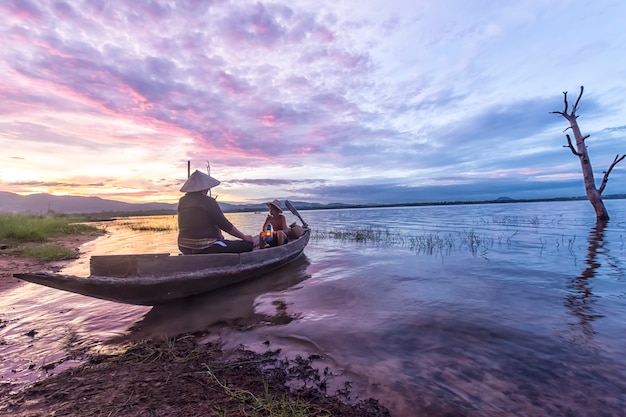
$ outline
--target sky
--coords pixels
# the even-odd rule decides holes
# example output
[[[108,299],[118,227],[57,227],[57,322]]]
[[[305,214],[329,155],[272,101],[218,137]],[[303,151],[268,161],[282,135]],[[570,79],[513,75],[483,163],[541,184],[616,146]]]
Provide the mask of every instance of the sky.
[[[116,0],[104,1],[2,0],[0,8],[0,190],[14,193],[94,196],[121,201],[177,203],[189,167],[209,173],[222,183],[211,191],[223,203],[259,203],[277,198],[320,203],[376,204],[486,200],[507,197],[519,199],[579,196],[585,195],[579,159],[565,147],[568,122],[554,111],[564,110],[564,91],[572,104],[585,86],[577,113],[598,185],[616,155],[626,154],[626,2],[619,0],[300,0],[278,1],[217,0]],[[614,167],[604,194],[626,194],[626,161]]]

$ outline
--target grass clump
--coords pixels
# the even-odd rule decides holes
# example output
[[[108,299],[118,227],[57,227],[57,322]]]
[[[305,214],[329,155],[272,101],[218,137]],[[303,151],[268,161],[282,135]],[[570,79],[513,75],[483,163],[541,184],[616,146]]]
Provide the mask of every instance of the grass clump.
[[[494,243],[494,239],[485,235],[481,235],[473,230],[451,233],[430,232],[420,235],[411,234],[398,229],[392,229],[384,227],[365,226],[367,227],[336,228],[325,230],[315,230],[311,238],[319,240],[334,240],[344,242],[355,242],[359,244],[377,247],[406,247],[418,254],[437,255],[446,255],[457,249],[467,248],[473,256],[484,256]],[[512,243],[509,237],[508,244]]]
[[[55,243],[48,243],[49,240],[66,236],[102,233],[99,228],[79,222],[84,220],[77,216],[71,216],[59,214],[38,215],[30,214],[0,214],[0,242],[5,254],[28,257],[44,262],[76,259],[79,255],[77,251]]]
[[[18,252],[23,256],[46,262],[51,261],[71,260],[78,258],[79,254],[76,250],[72,250],[60,245],[50,244],[46,244],[42,245],[21,247]]]
[[[76,216],[54,215],[12,214],[0,214],[0,240],[5,240],[18,243],[33,242],[42,242],[48,239],[62,236],[76,234],[93,233],[98,231],[98,229],[89,225],[79,223],[82,219]]]
[[[277,395],[270,392],[268,381],[263,381],[263,390],[262,394],[256,394],[246,389],[233,388],[228,386],[218,379],[209,366],[205,364],[209,374],[213,380],[227,395],[230,399],[239,405],[239,409],[242,415],[249,416],[294,417],[310,417],[314,416],[323,417],[331,417],[330,412],[322,407],[306,401],[297,396],[289,396],[284,393]],[[227,411],[219,408],[213,410],[219,415],[226,415]]]
[[[327,239],[343,241],[352,241],[363,244],[372,244],[382,246],[388,246],[399,243],[402,238],[401,234],[388,228],[367,226],[368,227],[340,228],[333,228],[329,230],[314,230],[313,239]]]
[[[120,222],[119,225],[121,226],[137,232],[168,232],[173,230],[177,230],[176,216],[156,216],[154,217],[136,218],[129,221]]]

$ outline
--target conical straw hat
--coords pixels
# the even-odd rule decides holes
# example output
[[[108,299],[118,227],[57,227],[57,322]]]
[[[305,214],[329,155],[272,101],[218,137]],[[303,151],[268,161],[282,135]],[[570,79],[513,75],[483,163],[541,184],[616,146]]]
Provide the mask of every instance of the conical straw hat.
[[[181,192],[194,192],[206,190],[210,189],[220,184],[220,181],[198,170],[194,171],[180,189]]]

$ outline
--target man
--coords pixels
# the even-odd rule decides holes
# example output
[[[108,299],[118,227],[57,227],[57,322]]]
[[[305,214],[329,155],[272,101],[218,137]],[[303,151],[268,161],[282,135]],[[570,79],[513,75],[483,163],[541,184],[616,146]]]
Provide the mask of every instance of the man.
[[[184,254],[225,253],[238,253],[251,251],[253,247],[253,239],[251,235],[246,235],[237,229],[224,215],[216,200],[208,195],[208,190],[218,185],[221,182],[206,174],[196,170],[188,179],[179,191],[186,193],[180,198],[178,206],[178,225],[179,229],[178,244],[180,251]],[[223,231],[242,240],[225,240],[222,235]]]

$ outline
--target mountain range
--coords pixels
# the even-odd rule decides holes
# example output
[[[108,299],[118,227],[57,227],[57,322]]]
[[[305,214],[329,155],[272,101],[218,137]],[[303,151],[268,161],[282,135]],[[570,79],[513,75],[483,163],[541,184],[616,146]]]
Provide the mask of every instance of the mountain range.
[[[139,214],[149,215],[164,214],[174,214],[177,210],[177,204],[165,203],[129,203],[95,197],[67,196],[58,196],[47,194],[41,194],[21,195],[13,193],[0,191],[0,213],[20,213],[43,214],[51,212],[65,214],[104,214],[113,213],[117,216]],[[459,201],[418,203],[378,204],[352,205],[340,203],[326,204],[290,201],[298,209],[328,209],[401,206],[439,205],[464,204],[497,203],[530,202],[535,201],[551,201],[584,200],[584,196],[577,197],[559,197],[548,199],[517,200],[507,197],[501,197],[496,200],[486,201]],[[265,203],[255,204],[234,204],[218,202],[224,212],[236,212],[267,211]],[[626,194],[605,195],[602,199],[626,199]]]
[[[162,203],[129,203],[95,197],[69,196],[58,196],[47,194],[41,194],[21,195],[13,193],[0,191],[0,213],[20,213],[43,214],[51,212],[67,214],[81,214],[114,212],[115,213],[137,213],[176,212],[178,204]],[[257,211],[264,211],[268,209],[265,204],[244,204],[240,205],[218,202],[224,212]],[[299,203],[293,202],[296,207],[316,208],[322,204]]]
[[[148,203],[136,204],[104,199],[99,197],[59,196],[44,194],[21,195],[13,193],[0,191],[0,212],[14,212],[40,214],[51,212],[71,214],[82,213],[116,212],[153,211],[171,210],[176,211],[177,205],[165,203]]]

